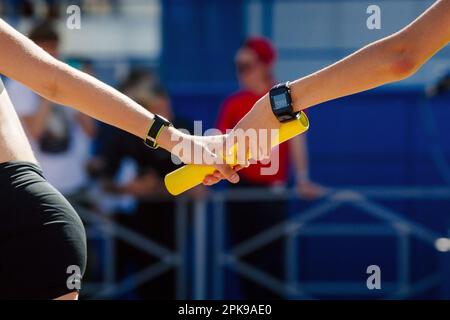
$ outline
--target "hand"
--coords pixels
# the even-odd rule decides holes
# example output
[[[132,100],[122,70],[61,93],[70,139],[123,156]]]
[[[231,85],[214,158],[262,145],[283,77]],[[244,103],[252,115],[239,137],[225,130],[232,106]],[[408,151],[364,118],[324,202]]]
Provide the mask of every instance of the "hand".
[[[307,200],[314,200],[323,197],[328,191],[328,189],[320,185],[315,183],[308,180],[309,181],[303,181],[298,183],[297,186],[297,191],[300,197],[301,198]]]
[[[170,127],[165,129],[158,138],[158,144],[163,148],[167,150],[179,158],[184,163],[188,164],[209,165],[215,167],[221,178],[226,179],[232,183],[239,183],[239,177],[235,170],[224,161],[222,155],[225,154],[225,149],[227,137],[226,135],[211,136],[202,137],[185,134],[174,128]]]
[[[238,145],[237,155],[246,155],[243,157],[238,156],[238,164],[233,168],[236,172],[258,161],[263,161],[270,158],[271,149],[271,138],[272,130],[279,130],[280,123],[273,113],[270,104],[268,95],[265,96],[259,100],[247,114],[225,138],[224,142],[223,150],[226,150],[227,146],[234,145],[237,141],[241,141]],[[214,185],[224,178],[220,171],[216,171],[214,174],[206,177],[203,182],[206,185]],[[246,136],[245,142],[238,138],[241,134]],[[251,155],[251,159],[246,159],[249,152]],[[249,139],[252,135],[253,131],[255,139]]]
[[[252,132],[256,134],[256,141],[250,141],[255,143],[247,143],[241,147],[249,148],[253,159],[261,161],[270,157],[271,149],[271,137],[273,132],[280,130],[281,124],[273,113],[271,108],[268,94],[267,94],[256,102],[252,109],[241,119],[230,134],[230,138],[233,138],[233,135],[237,135],[245,133],[250,136]]]
[[[201,154],[202,164],[215,166],[217,170],[212,175],[206,176],[202,184],[209,185],[217,184],[220,180],[225,179],[232,183],[239,183],[239,177],[237,172],[243,168],[257,161],[263,161],[270,158],[273,130],[280,130],[280,122],[273,114],[271,109],[268,95],[266,95],[255,104],[251,110],[236,126],[228,135],[203,137],[186,135],[182,133],[174,128],[169,128],[163,131],[158,139],[158,144],[181,159],[184,163],[188,164],[192,163],[199,164],[192,155],[200,150]],[[235,145],[238,140],[236,153],[238,154],[237,164],[233,166],[228,164],[223,164],[223,154],[228,154],[231,146]],[[189,152],[180,152],[180,143],[186,143],[190,148],[182,148],[184,151],[189,150]],[[213,165],[211,159],[217,159]],[[251,158],[249,161],[247,155],[251,154]]]
[[[238,183],[240,179],[237,172],[245,166],[228,164],[224,160],[224,156],[230,152],[229,147],[233,145],[227,143],[230,139],[230,135],[221,135],[219,136],[209,136],[203,137],[193,136],[194,150],[196,146],[201,151],[206,165],[213,165],[217,170],[212,175],[206,176],[202,183],[205,185],[213,185],[224,179],[225,179],[234,184]],[[192,163],[190,158],[183,161],[186,163]]]

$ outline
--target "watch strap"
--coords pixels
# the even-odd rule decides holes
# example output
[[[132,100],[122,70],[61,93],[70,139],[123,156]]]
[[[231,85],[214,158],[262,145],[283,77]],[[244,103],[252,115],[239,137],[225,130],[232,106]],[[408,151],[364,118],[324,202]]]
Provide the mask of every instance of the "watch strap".
[[[159,136],[164,128],[164,127],[168,127],[172,124],[167,120],[158,115],[155,115],[154,118],[153,122],[150,127],[147,135],[145,140],[145,144],[152,149],[156,149],[160,146],[157,144],[157,140]]]

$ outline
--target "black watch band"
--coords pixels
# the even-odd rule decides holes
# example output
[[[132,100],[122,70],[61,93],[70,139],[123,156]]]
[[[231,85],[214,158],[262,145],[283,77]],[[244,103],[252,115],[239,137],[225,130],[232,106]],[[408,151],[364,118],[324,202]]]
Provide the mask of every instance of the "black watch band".
[[[292,101],[290,89],[290,83],[288,82],[278,84],[271,89],[269,93],[270,102],[272,110],[274,114],[280,122],[287,122],[293,120],[297,118],[299,113],[294,111],[292,104]]]
[[[160,146],[157,143],[157,139],[164,128],[164,127],[168,127],[172,125],[171,122],[164,118],[160,116],[155,114],[153,122],[150,127],[147,136],[145,140],[145,144],[150,148],[152,149],[156,149]]]

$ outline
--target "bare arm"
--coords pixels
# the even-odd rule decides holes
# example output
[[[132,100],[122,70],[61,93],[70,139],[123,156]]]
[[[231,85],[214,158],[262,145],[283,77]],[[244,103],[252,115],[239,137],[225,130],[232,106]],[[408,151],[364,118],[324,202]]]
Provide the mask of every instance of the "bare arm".
[[[294,108],[298,111],[330,100],[364,91],[392,82],[401,80],[412,75],[437,52],[450,42],[450,0],[438,0],[430,8],[414,21],[399,32],[368,45],[360,50],[336,63],[315,73],[292,82],[291,90]],[[258,101],[249,113],[237,124],[235,128],[244,130],[253,129],[279,129],[280,124],[271,111],[268,94]],[[217,182],[217,178],[210,180],[211,184]]]
[[[291,89],[294,108],[300,110],[334,99],[374,88],[381,85],[403,79],[413,74],[430,58],[450,41],[450,0],[439,0],[416,20],[400,31],[388,37],[382,39],[367,46],[338,62],[322,70],[293,82]],[[256,103],[252,110],[237,124],[236,128],[246,130],[250,128],[259,129],[278,129],[280,124],[271,111],[268,94]]]
[[[42,96],[58,104],[70,106],[82,112],[107,123],[120,128],[142,138],[146,136],[148,128],[153,118],[152,114],[124,95],[94,78],[71,67],[64,63],[55,59],[24,36],[0,19],[0,72],[5,75],[25,85]]]
[[[440,0],[414,21],[399,32],[371,44],[338,62],[326,68],[304,78],[295,81],[293,85],[293,94],[296,108],[300,110],[337,98],[367,90],[392,82],[401,80],[413,74],[438,51],[448,44],[450,40],[450,0]]]
[[[23,84],[47,99],[61,105],[71,106],[85,114],[119,128],[144,139],[152,122],[154,115],[118,91],[87,74],[77,70],[54,58],[6,23],[0,19],[0,73]],[[194,150],[198,147],[201,151],[203,156],[210,155],[209,158],[218,158],[210,148],[208,139],[202,139],[184,134],[172,127],[162,131],[157,141],[159,145],[169,151],[173,150],[181,141],[185,141],[192,145]],[[240,180],[231,167],[225,164],[216,164],[216,168],[227,177],[230,182],[236,183]],[[186,164],[194,160],[189,155],[180,154],[178,155]]]

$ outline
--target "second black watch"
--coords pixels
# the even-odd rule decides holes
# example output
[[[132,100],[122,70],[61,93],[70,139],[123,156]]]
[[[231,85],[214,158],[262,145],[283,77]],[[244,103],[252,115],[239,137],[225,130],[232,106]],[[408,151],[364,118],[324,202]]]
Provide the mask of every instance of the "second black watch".
[[[296,119],[298,116],[298,112],[294,112],[292,104],[292,100],[290,91],[289,82],[285,82],[287,83],[282,83],[275,86],[270,90],[269,94],[271,107],[274,114],[280,122],[287,122]]]

